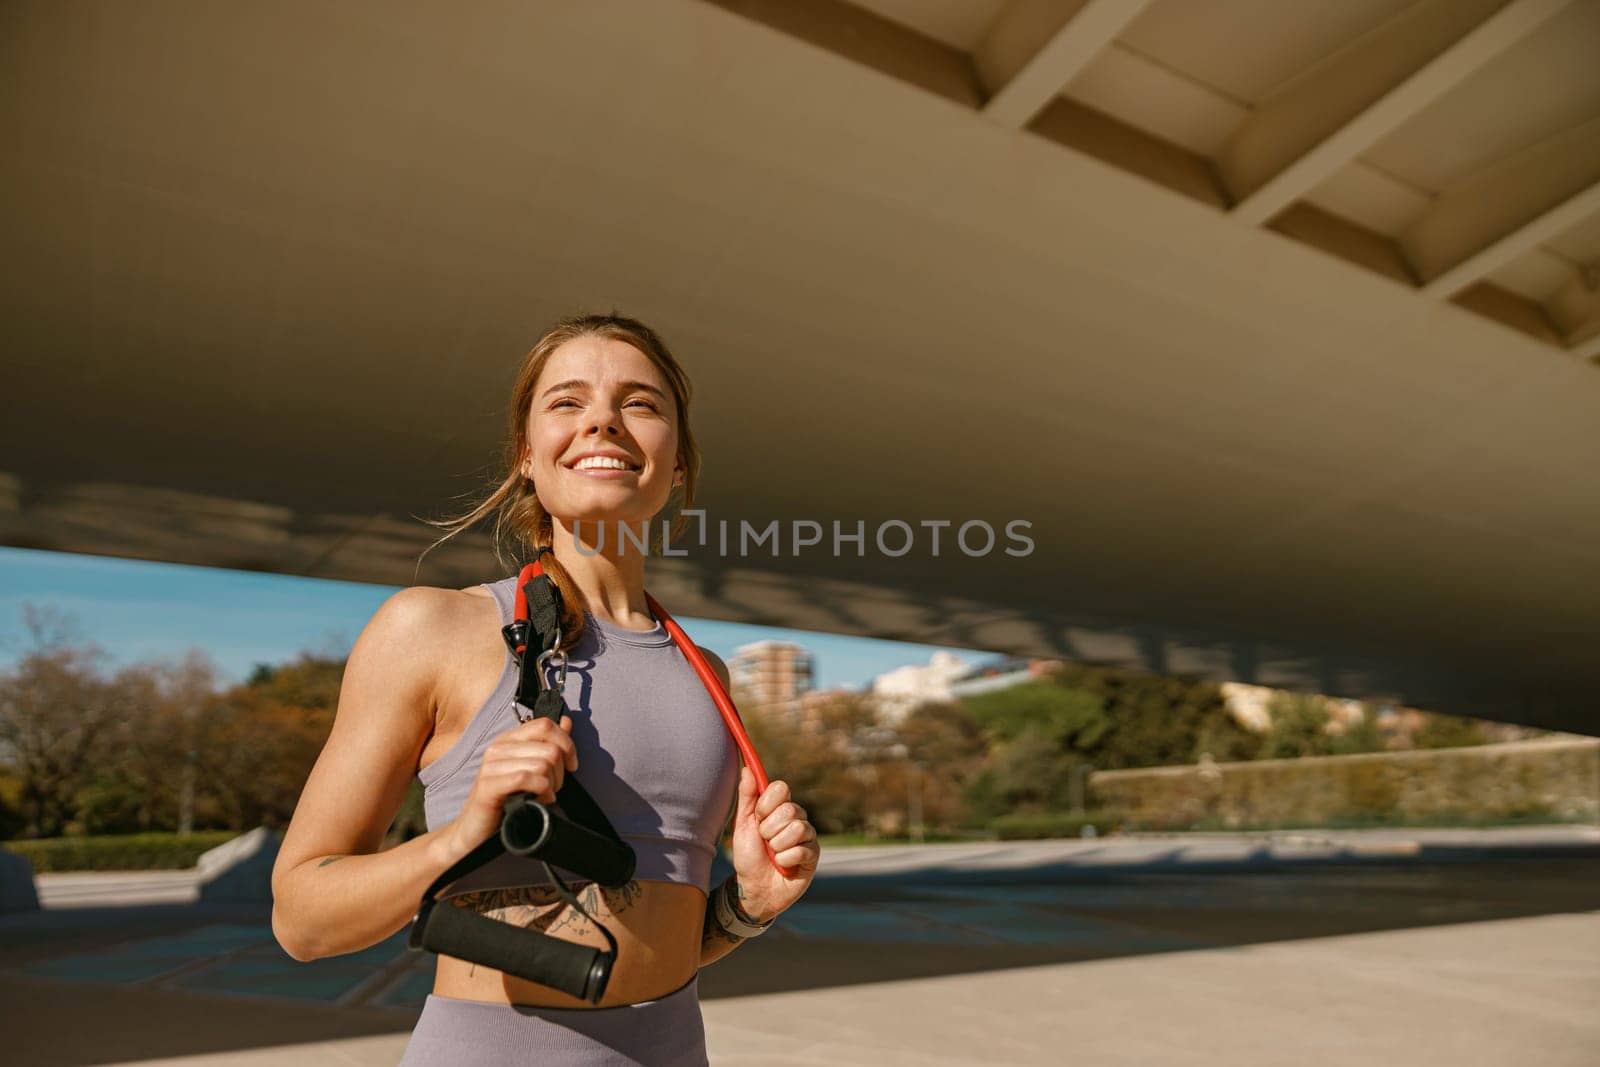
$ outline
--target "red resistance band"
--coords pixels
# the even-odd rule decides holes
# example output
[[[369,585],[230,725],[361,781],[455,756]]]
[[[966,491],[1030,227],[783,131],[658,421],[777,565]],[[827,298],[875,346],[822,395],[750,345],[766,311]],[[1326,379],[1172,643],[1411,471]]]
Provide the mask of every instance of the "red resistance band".
[[[693,667],[715,702],[724,721],[738,747],[744,762],[754,774],[758,797],[765,792],[769,783],[762,764],[746,732],[739,714],[720,678],[698,648],[672,617],[649,593],[644,592],[647,604]],[[532,577],[546,574],[538,561],[526,565],[520,573],[516,585],[514,618],[527,621],[529,613],[524,586]],[[762,842],[776,870],[786,877],[793,877],[793,870],[778,864],[770,842]],[[518,654],[525,654],[525,649],[518,649]]]

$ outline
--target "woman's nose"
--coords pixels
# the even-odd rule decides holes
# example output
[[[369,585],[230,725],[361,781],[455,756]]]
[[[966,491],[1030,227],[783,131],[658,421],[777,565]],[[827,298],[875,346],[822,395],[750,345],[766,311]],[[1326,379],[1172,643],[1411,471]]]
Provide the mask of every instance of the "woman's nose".
[[[586,432],[590,434],[605,433],[615,437],[620,433],[619,420],[616,415],[608,410],[601,409],[592,414]]]

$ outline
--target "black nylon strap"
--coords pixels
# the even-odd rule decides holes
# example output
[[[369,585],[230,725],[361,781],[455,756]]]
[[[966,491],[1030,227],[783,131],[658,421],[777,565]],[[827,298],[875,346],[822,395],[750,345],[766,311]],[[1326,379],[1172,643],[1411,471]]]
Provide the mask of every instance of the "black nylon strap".
[[[535,717],[545,717],[558,724],[561,717],[566,710],[561,694],[554,689],[540,691],[531,705],[531,711]]]
[[[536,716],[544,716],[557,723],[566,710],[562,694],[554,689],[536,688],[531,702],[523,700],[523,691],[530,682],[537,687],[542,683],[539,670],[534,665],[539,651],[546,651],[555,647],[560,615],[560,592],[548,575],[533,575],[523,588],[528,606],[531,631],[523,658],[522,684],[517,699]],[[569,819],[609,839],[620,843],[621,839],[598,804],[592,798],[574,772],[563,775],[563,785],[556,795],[556,804]]]
[[[539,636],[538,647],[542,649],[553,647],[555,634],[560,624],[561,612],[560,593],[553,580],[547,574],[533,575],[523,588],[529,611],[529,621],[535,633]]]

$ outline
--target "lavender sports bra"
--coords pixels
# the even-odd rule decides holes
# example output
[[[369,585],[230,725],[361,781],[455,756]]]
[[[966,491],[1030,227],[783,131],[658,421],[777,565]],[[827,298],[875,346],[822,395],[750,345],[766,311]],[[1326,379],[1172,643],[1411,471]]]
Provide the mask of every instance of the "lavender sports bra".
[[[692,884],[707,892],[718,840],[733,816],[741,754],[704,684],[659,620],[652,631],[631,631],[586,615],[586,633],[569,655],[564,694],[579,759],[575,774],[637,857],[634,879]],[[485,747],[499,734],[520,724],[512,704],[518,676],[516,662],[507,650],[504,668],[495,689],[450,749],[420,771],[426,825],[431,832],[457,817],[476,777]],[[446,896],[481,889],[548,884],[541,864],[527,858],[505,853],[456,882]],[[485,585],[498,602],[502,625],[511,622],[516,575]],[[591,880],[557,866],[554,870],[572,887]],[[554,685],[556,672],[550,668],[545,681]]]

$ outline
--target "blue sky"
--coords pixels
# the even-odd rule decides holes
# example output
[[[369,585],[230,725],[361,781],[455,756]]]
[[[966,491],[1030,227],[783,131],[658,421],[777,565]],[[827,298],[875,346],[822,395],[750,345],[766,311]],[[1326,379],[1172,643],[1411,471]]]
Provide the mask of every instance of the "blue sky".
[[[55,606],[76,618],[77,632],[101,645],[109,655],[108,671],[144,658],[179,657],[194,646],[208,653],[226,679],[241,682],[257,662],[279,663],[306,649],[344,657],[370,616],[395,587],[0,547],[0,666],[12,665],[27,644],[21,610],[24,602]],[[726,657],[736,646],[762,639],[792,640],[813,652],[817,686],[862,686],[876,675],[905,664],[926,664],[938,646],[875,640],[674,616],[697,643]],[[970,663],[994,658],[981,650],[951,649]]]

